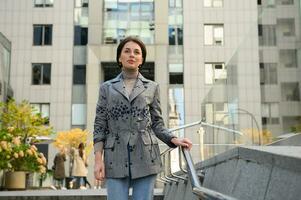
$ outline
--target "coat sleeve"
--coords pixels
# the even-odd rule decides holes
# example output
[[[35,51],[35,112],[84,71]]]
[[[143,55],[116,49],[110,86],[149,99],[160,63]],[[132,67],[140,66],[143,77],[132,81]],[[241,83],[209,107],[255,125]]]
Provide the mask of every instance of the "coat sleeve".
[[[105,85],[101,85],[99,92],[99,96],[96,108],[96,114],[94,124],[94,129],[93,136],[94,144],[100,142],[104,142],[106,138],[106,134],[108,129],[107,122],[107,98],[105,90]]]
[[[160,98],[159,85],[157,85],[156,88],[153,101],[150,106],[150,111],[152,123],[152,128],[157,137],[171,148],[175,148],[176,146],[171,141],[172,138],[176,137],[175,135],[171,134],[165,126],[164,123],[162,116],[162,114],[160,102]]]

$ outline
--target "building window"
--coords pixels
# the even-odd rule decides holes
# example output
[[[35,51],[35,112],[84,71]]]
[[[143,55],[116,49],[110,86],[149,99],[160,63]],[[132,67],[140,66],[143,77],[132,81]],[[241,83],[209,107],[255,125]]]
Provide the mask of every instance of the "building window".
[[[291,18],[283,18],[281,19],[277,19],[277,30],[279,30],[279,31],[282,35],[282,36],[286,37],[295,36],[295,19]]]
[[[50,116],[50,104],[48,103],[31,103],[32,108],[33,106],[34,112],[35,113],[40,113],[42,117],[47,119],[45,124],[49,124]]]
[[[277,63],[260,63],[260,84],[263,85],[267,84],[268,85],[273,84],[277,84],[278,80],[277,82],[278,77],[277,70]]]
[[[279,50],[279,61],[282,67],[287,68],[296,68],[298,66],[297,63],[297,50],[295,49],[283,49]]]
[[[88,41],[88,28],[79,26],[75,26],[74,31],[74,45],[86,45]]]
[[[170,85],[169,90],[169,108],[168,106],[169,114],[169,118],[168,122],[169,128],[173,128],[178,127],[185,124],[185,119],[184,121],[185,115],[184,108],[185,110],[184,101],[184,89],[183,85]],[[185,134],[184,133],[183,131],[179,132],[184,134],[180,135],[178,136],[181,137]]]
[[[88,28],[88,22],[89,14],[88,9],[89,11],[88,4],[88,0],[75,0],[74,17],[74,25]]]
[[[224,63],[205,63],[205,83],[207,84],[211,84],[218,83],[222,84],[226,83],[227,77],[227,71],[225,66]]]
[[[120,72],[120,69],[115,62],[103,62],[101,63],[103,72],[100,74],[105,76],[100,78],[105,81],[115,78]],[[139,70],[142,75],[146,78],[154,81],[155,80],[155,76],[154,72],[155,68],[155,64],[152,62],[146,62]]]
[[[89,3],[89,0],[75,0],[75,7],[88,7]]]
[[[34,7],[53,7],[53,1],[55,0],[34,0]]]
[[[77,84],[82,85],[86,84],[86,65],[74,65],[73,72],[73,84]]]
[[[281,91],[282,101],[300,101],[300,92],[299,83],[297,82],[288,82],[284,83],[281,83]]]
[[[147,44],[154,44],[154,32],[155,28],[154,23],[154,0],[143,1],[119,0],[113,1],[109,0],[105,0],[103,8],[104,8],[103,17],[103,44],[114,44],[118,43],[127,36],[131,35],[135,36],[139,36],[142,41]]]
[[[265,25],[259,24],[258,26],[259,44],[261,46],[275,46],[276,44],[276,26],[274,25]]]
[[[205,106],[205,116],[206,122],[221,125],[225,125],[229,124],[228,103],[220,102],[218,103],[206,103]]]
[[[223,7],[223,0],[204,0],[204,7]]]
[[[37,46],[46,45],[52,45],[52,25],[33,25],[33,45]]]
[[[276,5],[275,0],[263,0],[262,3],[264,7],[269,8],[275,8],[275,3]]]
[[[182,8],[182,0],[169,0],[169,7],[172,8]]]
[[[169,36],[169,45],[183,45],[183,11],[181,1],[175,0],[170,0],[169,3],[169,9],[168,20],[169,28],[168,26]]]
[[[183,28],[181,27],[176,28],[176,27],[169,26],[169,45],[183,45]]]
[[[220,46],[224,45],[224,25],[220,24],[205,24],[204,27],[204,33],[205,45],[209,45]]]
[[[181,63],[172,63],[174,64],[169,64],[169,83],[172,84],[183,84],[183,64]]]
[[[294,5],[294,0],[278,0],[277,4],[280,5]]]
[[[85,125],[86,123],[86,115],[87,105],[85,104],[72,104],[72,125]]]
[[[280,116],[279,109],[279,104],[274,102],[268,103],[262,103],[261,109],[262,117],[262,123],[263,125],[272,124],[279,124],[279,114]]]
[[[49,63],[36,63],[32,64],[32,84],[35,85],[43,85],[48,84],[48,86],[51,82],[51,64]]]

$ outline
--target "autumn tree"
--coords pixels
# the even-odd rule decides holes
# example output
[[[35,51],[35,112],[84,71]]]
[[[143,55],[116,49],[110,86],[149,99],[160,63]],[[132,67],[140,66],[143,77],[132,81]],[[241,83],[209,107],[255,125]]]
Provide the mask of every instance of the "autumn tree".
[[[88,135],[90,134],[87,130],[83,130],[78,128],[74,129],[72,129],[68,131],[64,131],[58,132],[54,143],[53,143],[56,148],[65,148],[66,151],[68,156],[69,156],[69,174],[71,177],[72,170],[73,160],[71,152],[73,148],[76,149],[77,149],[80,143],[82,143],[86,144],[85,152],[88,156],[93,147],[92,141],[88,143]]]

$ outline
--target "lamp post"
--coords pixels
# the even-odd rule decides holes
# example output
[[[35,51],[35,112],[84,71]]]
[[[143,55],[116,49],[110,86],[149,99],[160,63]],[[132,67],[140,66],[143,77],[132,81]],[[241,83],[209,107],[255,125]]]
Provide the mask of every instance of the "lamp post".
[[[259,125],[254,115],[248,111],[244,109],[240,108],[237,108],[236,110],[244,112],[244,113],[249,115],[252,119],[251,124],[252,122],[252,138],[253,136],[253,120],[254,120],[258,133],[259,145],[263,144],[262,143],[261,139],[261,135]]]

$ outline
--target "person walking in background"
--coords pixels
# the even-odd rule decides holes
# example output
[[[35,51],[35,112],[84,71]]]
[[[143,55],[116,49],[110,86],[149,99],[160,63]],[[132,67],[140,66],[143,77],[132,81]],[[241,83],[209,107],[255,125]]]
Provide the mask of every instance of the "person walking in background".
[[[60,146],[59,151],[56,155],[53,162],[53,166],[52,168],[54,172],[53,174],[54,182],[54,186],[50,186],[54,189],[66,189],[64,186],[65,181],[64,181],[66,176],[65,175],[65,167],[64,162],[66,161],[66,157],[65,148]]]
[[[106,183],[108,195],[108,200],[128,200],[129,188],[133,187],[133,192],[132,196],[134,200],[151,200],[153,197],[153,191],[157,173],[162,172],[162,166],[157,137],[170,147],[175,147],[180,146],[191,149],[192,145],[191,141],[186,138],[181,139],[170,133],[165,126],[161,115],[160,96],[159,87],[157,83],[147,79],[142,76],[139,71],[145,62],[146,56],[146,50],[145,46],[141,40],[135,37],[128,37],[121,41],[117,48],[116,62],[121,69],[121,73],[115,78],[104,83],[100,86],[99,97],[96,108],[96,114],[94,126],[94,147],[95,157],[94,174],[95,178],[102,181],[106,178]]]
[[[86,189],[86,184],[88,184],[91,189],[91,186],[89,182],[87,180],[88,169],[87,168],[88,164],[87,159],[85,152],[85,148],[84,143],[80,143],[78,147],[78,149],[72,149],[71,152],[73,159],[73,165],[72,176],[74,176],[74,178],[72,181],[74,184],[75,180],[78,185],[79,183],[79,188],[82,189]],[[72,185],[74,185],[73,183]]]

